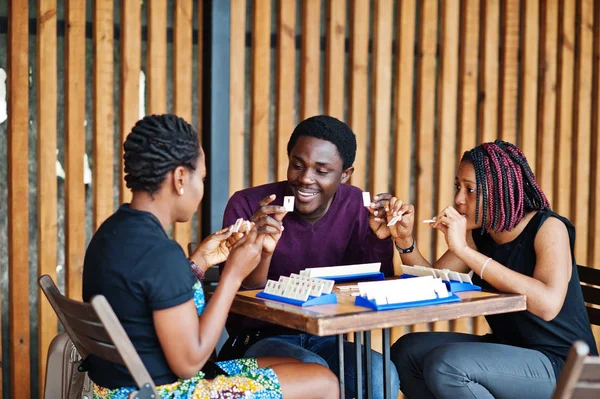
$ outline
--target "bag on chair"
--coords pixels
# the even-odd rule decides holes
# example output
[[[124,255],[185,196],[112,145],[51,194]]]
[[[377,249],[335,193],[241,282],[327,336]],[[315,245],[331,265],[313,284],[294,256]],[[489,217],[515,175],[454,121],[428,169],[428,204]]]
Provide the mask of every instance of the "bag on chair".
[[[66,333],[60,333],[52,341],[48,349],[47,366],[45,381],[44,399],[51,399],[59,398],[64,399],[92,399],[92,392],[93,388],[91,380],[88,377],[86,372],[79,371],[78,367],[81,362],[81,357],[77,351],[73,343]]]

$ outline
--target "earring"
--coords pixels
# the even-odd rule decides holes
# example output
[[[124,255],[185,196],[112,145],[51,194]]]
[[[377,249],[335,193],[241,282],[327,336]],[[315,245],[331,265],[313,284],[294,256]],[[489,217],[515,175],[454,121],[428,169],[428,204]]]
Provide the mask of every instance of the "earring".
[[[184,194],[184,189],[182,186],[179,190],[179,194],[182,195]]]

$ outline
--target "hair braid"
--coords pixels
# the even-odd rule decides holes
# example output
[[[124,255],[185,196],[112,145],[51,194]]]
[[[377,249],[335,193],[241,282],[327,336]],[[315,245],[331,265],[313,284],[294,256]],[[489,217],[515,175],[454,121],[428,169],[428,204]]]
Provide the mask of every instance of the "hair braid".
[[[192,126],[184,120],[174,115],[166,114],[146,116],[136,123],[124,144],[125,179],[128,187],[133,191],[143,191],[153,194],[158,191],[167,173],[182,165],[194,171],[200,152],[198,135]]]

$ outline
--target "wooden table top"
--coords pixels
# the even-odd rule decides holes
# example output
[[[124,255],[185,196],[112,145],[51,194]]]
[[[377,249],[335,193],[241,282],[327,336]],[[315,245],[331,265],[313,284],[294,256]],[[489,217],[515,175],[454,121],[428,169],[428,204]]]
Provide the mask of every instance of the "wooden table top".
[[[456,293],[462,300],[458,302],[404,309],[377,311],[364,307],[354,306],[354,298],[346,291],[340,291],[336,286],[334,290],[338,298],[338,304],[321,305],[302,307],[266,299],[256,298],[256,294],[261,290],[243,291],[237,294],[231,307],[231,312],[286,327],[300,330],[315,335],[322,336],[416,324],[470,317],[521,311],[526,309],[526,297],[522,295],[473,291]]]

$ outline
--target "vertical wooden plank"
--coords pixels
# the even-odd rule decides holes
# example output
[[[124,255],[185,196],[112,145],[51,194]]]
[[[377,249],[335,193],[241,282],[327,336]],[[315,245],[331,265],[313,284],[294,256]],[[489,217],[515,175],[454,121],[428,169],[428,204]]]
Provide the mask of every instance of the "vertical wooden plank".
[[[9,344],[11,393],[13,397],[30,398],[30,339],[29,296],[25,294],[29,292],[29,257],[28,244],[29,240],[28,175],[28,142],[29,120],[28,111],[29,89],[28,73],[29,69],[28,50],[29,33],[28,28],[28,0],[10,0],[8,6],[8,17],[10,22],[8,31],[7,86],[8,122],[8,210],[9,296]]]
[[[555,211],[572,220],[571,207],[571,186],[573,175],[572,153],[573,127],[574,78],[575,15],[576,11],[576,3],[569,0],[563,0],[561,5],[562,27],[562,32],[559,43],[560,59],[560,71],[558,121],[558,134],[555,151],[555,163],[557,164],[555,186],[555,202],[554,207]]]
[[[113,195],[114,191],[114,132],[114,109],[113,98],[114,76],[113,41],[114,10],[112,0],[94,0],[93,11],[93,151],[93,229],[97,229],[105,219],[109,217],[114,211]]]
[[[540,61],[541,85],[539,97],[538,134],[538,141],[537,170],[536,179],[552,205],[554,204],[554,185],[555,165],[554,154],[556,130],[556,110],[558,51],[559,5],[557,0],[544,0],[543,4],[540,45],[543,49],[542,57]]]
[[[469,0],[462,3],[460,30],[462,47],[460,55],[459,96],[459,100],[460,108],[458,118],[459,133],[458,142],[458,150],[457,157],[460,159],[464,151],[473,148],[476,142],[477,132],[478,79],[479,20],[480,14],[479,7],[480,5],[479,0]]]
[[[397,19],[398,23],[396,42],[396,75],[395,88],[394,131],[395,139],[393,192],[405,202],[410,202],[411,172],[412,161],[411,150],[413,138],[414,80],[414,60],[416,13],[416,0],[405,0],[397,5]]]
[[[439,126],[437,164],[437,204],[436,208],[440,210],[453,203],[454,191],[454,179],[456,167],[456,157],[454,151],[447,151],[456,147],[457,135],[457,107],[459,59],[459,30],[456,26],[460,24],[460,2],[442,2],[440,11],[441,27],[440,43],[441,51],[441,66],[438,72],[438,122]],[[433,259],[439,258],[448,249],[443,235],[437,234]],[[449,322],[433,322],[433,331],[448,331]],[[478,19],[478,8],[473,13]],[[468,4],[473,8],[479,4]],[[476,103],[472,110],[476,111]],[[473,50],[477,51],[476,44]]]
[[[588,259],[590,192],[591,135],[593,66],[593,42],[594,8],[593,0],[581,0],[578,7],[579,15],[577,19],[578,24],[577,28],[579,32],[576,84],[577,95],[576,100],[576,125],[575,152],[577,156],[574,162],[574,178],[572,182],[572,208],[571,213],[574,217],[573,222],[579,238],[575,243],[575,256],[579,264],[588,265]]]
[[[522,56],[523,60],[522,65],[521,79],[522,85],[521,93],[520,132],[517,145],[523,150],[532,168],[536,172],[535,168],[537,161],[537,125],[538,79],[539,55],[539,24],[540,18],[538,1],[524,1],[523,31],[522,36],[523,47]]]
[[[174,12],[173,42],[173,107],[174,113],[190,123],[192,122],[192,70],[193,60],[192,56],[193,34],[193,0],[176,0]],[[188,244],[191,240],[191,221],[184,223],[176,223],[173,230],[173,237],[185,251]]]
[[[596,3],[595,12],[594,37],[594,74],[593,89],[592,138],[591,196],[592,195],[590,210],[591,227],[588,266],[596,268],[600,268],[600,172],[598,167],[600,156],[600,5]],[[598,341],[600,341],[600,335],[595,335]],[[600,327],[594,333],[600,332]]]
[[[392,68],[393,5],[391,1],[375,1],[374,7],[373,24],[372,93],[371,100],[372,117],[371,122],[371,144],[370,189],[372,193],[390,192],[389,179],[390,170],[389,159],[391,108]]]
[[[461,11],[460,38],[462,45],[460,56],[459,75],[458,150],[455,158],[460,159],[464,151],[471,149],[476,144],[477,138],[478,93],[479,49],[479,20],[481,16],[480,8],[481,4],[479,0],[468,0],[462,3]],[[482,81],[485,92],[485,101],[480,108],[487,124],[496,123],[498,110],[497,106],[498,102],[497,80],[492,82],[492,77],[498,77],[498,25],[496,21],[496,32],[488,32],[488,26],[484,24],[483,28],[485,41],[483,46],[485,68],[481,68],[484,74]],[[497,1],[491,0],[484,3],[486,8],[484,15],[492,21],[495,17],[499,22],[499,6]],[[452,331],[469,332],[469,324],[478,325],[478,319],[466,319],[452,322]],[[496,135],[496,124],[487,132],[480,132],[480,137],[487,137],[492,130]],[[485,63],[489,57],[490,64],[489,71]],[[493,104],[496,108],[490,109]],[[438,240],[444,239],[438,236]],[[487,83],[491,83],[488,88]]]
[[[48,274],[56,282],[57,248],[57,190],[56,167],[57,129],[57,30],[57,9],[56,0],[37,0],[37,41],[36,54],[37,118],[36,122],[37,134],[37,169],[38,247],[38,276]],[[41,398],[44,390],[47,355],[49,346],[51,341],[57,333],[57,317],[49,303],[38,288],[38,363],[39,367],[38,384]]]
[[[204,38],[203,33],[204,29],[197,29],[197,44],[196,48],[197,54],[197,86],[195,94],[197,99],[197,121],[198,125],[197,130],[199,134],[199,140],[202,147],[202,139],[201,128],[203,125],[203,92],[204,94],[203,85],[203,48]],[[197,15],[198,27],[204,26],[204,0],[197,0]],[[203,238],[202,229],[202,223],[203,225],[201,208],[199,208],[196,214],[197,216],[197,236],[199,241]]]
[[[482,58],[480,87],[481,85],[481,99],[479,111],[479,132],[478,143],[492,141],[498,138],[498,110],[499,106],[498,89],[499,65],[498,59],[499,55],[499,39],[500,7],[499,0],[487,0],[482,3],[482,18],[483,22],[482,31],[481,50],[483,53]],[[461,145],[458,149],[463,151],[472,147],[472,145]]]
[[[417,102],[417,144],[416,148],[417,158],[417,187],[415,220],[422,220],[431,217],[434,211],[433,192],[434,177],[433,161],[434,157],[435,123],[436,61],[438,21],[438,0],[424,0],[418,3],[421,7],[419,27],[419,46]],[[432,229],[428,226],[417,223],[416,239],[422,252],[426,258],[430,259],[433,253],[432,242]],[[411,330],[418,331],[423,329],[425,325],[414,325]]]
[[[344,79],[346,23],[346,0],[328,0],[327,5],[326,40],[325,83],[324,104],[325,113],[344,121]],[[390,26],[391,24],[391,13],[390,15]]]
[[[269,94],[270,59],[271,5],[270,1],[255,0],[253,10],[252,69],[252,100],[251,123],[251,135],[252,149],[251,160],[252,164],[251,171],[251,185],[255,186],[267,183],[269,178],[269,154],[265,154],[265,149],[269,149],[269,120],[270,98]]]
[[[66,287],[66,293],[71,298],[80,300],[82,292],[82,273],[85,248],[85,189],[83,178],[83,173],[85,146],[85,81],[85,32],[86,14],[85,3],[77,0],[69,0],[66,4],[66,17],[67,15],[65,54],[65,129],[65,160],[66,164],[65,195]]]
[[[296,15],[296,6],[295,2],[279,2],[278,14],[277,31],[276,92],[276,113],[275,117],[276,133],[276,180],[281,181],[287,179],[288,158],[287,153],[287,144],[294,127],[294,121],[295,109],[294,105],[295,85],[295,64],[296,58],[295,37]]]
[[[300,102],[300,118],[303,120],[319,113],[319,101],[320,59],[320,32],[321,22],[320,18],[321,10],[321,0],[304,0],[302,3],[302,32],[301,55]]]
[[[120,20],[120,56],[121,60],[119,89],[120,103],[119,109],[120,117],[120,139],[122,144],[139,118],[140,110],[139,100],[141,61],[141,3],[136,1],[121,1]],[[131,202],[131,192],[126,186],[124,170],[123,148],[121,145],[120,168],[120,203]]]
[[[366,191],[367,161],[366,142],[367,138],[368,86],[369,33],[369,23],[370,13],[368,0],[353,0],[351,6],[350,48],[348,122],[356,136],[358,146],[354,165],[355,170],[350,183]]]
[[[244,143],[244,132],[245,126],[244,122],[245,110],[245,63],[246,15],[246,0],[231,0],[230,43],[230,142],[229,146],[230,156],[229,189],[231,195],[237,191],[244,188],[244,162],[240,161],[245,158]],[[203,80],[201,74],[199,80]]]
[[[167,82],[167,4],[166,0],[152,0],[148,5],[148,30],[146,72],[146,114],[150,115],[155,114],[162,114],[166,113]]]
[[[502,22],[501,26],[502,30],[502,39],[503,43],[501,55],[501,61],[502,67],[500,75],[501,87],[500,118],[500,133],[502,140],[508,141],[512,143],[516,143],[517,131],[517,106],[518,96],[519,46],[520,0],[506,0],[503,4]]]

